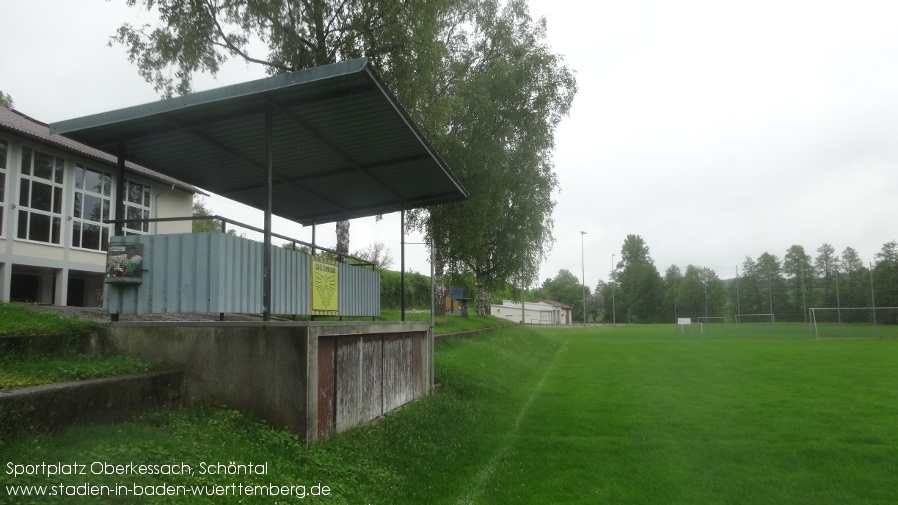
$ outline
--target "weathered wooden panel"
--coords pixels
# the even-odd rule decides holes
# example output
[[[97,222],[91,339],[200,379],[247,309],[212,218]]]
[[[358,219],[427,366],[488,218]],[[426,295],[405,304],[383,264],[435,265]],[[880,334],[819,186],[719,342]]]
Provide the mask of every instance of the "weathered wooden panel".
[[[336,431],[340,432],[357,425],[367,420],[362,418],[362,408],[363,400],[362,347],[363,341],[360,335],[339,336],[337,340],[336,379]]]
[[[407,334],[389,334],[384,337],[384,411],[390,411],[403,405],[414,399],[414,389],[411,383],[411,363],[410,352],[411,345]]]
[[[335,402],[336,396],[335,369],[336,337],[319,337],[318,342],[318,374],[317,409],[318,415],[317,422],[318,426],[317,435],[318,439],[329,437],[335,425]]]
[[[383,335],[376,334],[363,336],[362,357],[362,384],[363,388],[362,403],[360,407],[360,415],[363,422],[372,420],[384,414],[383,397]]]
[[[412,395],[409,401],[413,400],[426,392],[425,371],[424,360],[425,362],[424,343],[427,334],[408,333],[408,337],[410,342],[410,391]]]
[[[334,426],[337,432],[368,422],[421,396],[426,393],[425,374],[424,339],[427,333],[410,332],[388,334],[350,335],[338,337],[336,351],[335,388],[336,402]]]

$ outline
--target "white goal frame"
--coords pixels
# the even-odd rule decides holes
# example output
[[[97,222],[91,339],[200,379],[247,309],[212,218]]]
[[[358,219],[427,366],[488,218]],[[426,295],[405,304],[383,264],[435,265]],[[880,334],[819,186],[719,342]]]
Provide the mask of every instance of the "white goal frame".
[[[740,321],[740,318],[751,316],[755,316],[756,317],[761,316],[765,316],[770,318],[770,323],[775,324],[775,313],[757,313],[755,314],[735,314],[735,321],[738,325],[738,323],[744,323],[744,321]]]
[[[810,320],[813,326],[816,339],[820,339],[816,317],[816,311],[856,311],[860,310],[869,311],[873,314],[873,318],[872,325],[876,326],[876,310],[898,310],[898,307],[816,307],[808,309],[810,316]],[[842,325],[841,320],[835,324]],[[854,323],[844,323],[847,324],[856,324]]]

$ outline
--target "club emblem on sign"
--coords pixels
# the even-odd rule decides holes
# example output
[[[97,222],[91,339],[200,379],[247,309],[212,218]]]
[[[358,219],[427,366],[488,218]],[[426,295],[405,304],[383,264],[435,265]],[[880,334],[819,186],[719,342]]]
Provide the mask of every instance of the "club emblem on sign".
[[[337,263],[320,257],[312,257],[311,264],[312,315],[337,315],[339,306],[338,301],[338,270],[339,268]]]

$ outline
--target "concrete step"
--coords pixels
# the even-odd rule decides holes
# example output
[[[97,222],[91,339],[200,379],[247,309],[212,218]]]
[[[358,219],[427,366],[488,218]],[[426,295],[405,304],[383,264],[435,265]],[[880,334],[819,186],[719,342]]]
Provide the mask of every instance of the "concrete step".
[[[186,373],[182,370],[169,370],[137,373],[110,377],[33,386],[0,391],[0,435],[21,431],[54,430],[76,424],[101,424],[125,421],[149,410],[167,407],[172,408],[184,405]]]

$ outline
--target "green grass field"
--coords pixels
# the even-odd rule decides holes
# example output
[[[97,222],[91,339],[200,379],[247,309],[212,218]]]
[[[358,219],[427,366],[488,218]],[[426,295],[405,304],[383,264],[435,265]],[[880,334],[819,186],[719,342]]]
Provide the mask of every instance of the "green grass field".
[[[898,338],[811,339],[802,325],[794,336],[681,334],[675,325],[578,328],[511,328],[438,345],[436,378],[445,385],[442,393],[417,401],[380,421],[307,448],[292,438],[230,411],[193,409],[185,412],[154,414],[135,422],[110,427],[74,428],[63,433],[0,441],[0,461],[122,460],[149,463],[208,460],[235,461],[264,458],[271,465],[270,481],[291,484],[322,482],[331,488],[329,497],[305,497],[312,503],[654,504],[894,504],[898,496]],[[161,503],[218,503],[222,500],[162,499]],[[233,478],[206,477],[202,482],[227,484]],[[244,498],[243,503],[272,503],[271,499]],[[164,479],[147,476],[137,479],[148,485]],[[90,499],[81,503],[118,503],[123,501]],[[166,480],[194,484],[195,477]],[[0,485],[10,482],[0,471]]]
[[[898,495],[898,340],[811,340],[800,334],[794,339],[677,337],[671,325],[543,331],[545,336],[564,345],[547,367],[545,379],[508,439],[503,455],[496,460],[489,485],[480,485],[480,503],[584,503],[895,503]]]

